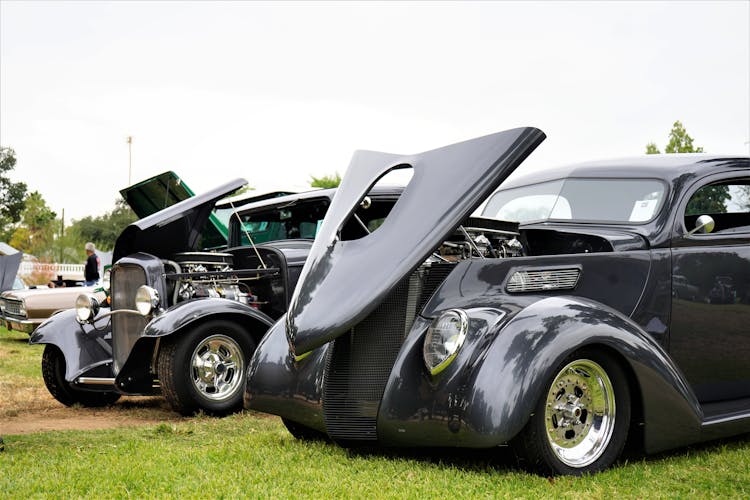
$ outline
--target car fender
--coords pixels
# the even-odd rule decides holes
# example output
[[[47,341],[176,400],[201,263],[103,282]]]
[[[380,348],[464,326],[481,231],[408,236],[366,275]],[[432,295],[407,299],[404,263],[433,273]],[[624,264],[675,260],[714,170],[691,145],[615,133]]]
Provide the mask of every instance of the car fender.
[[[257,309],[233,300],[218,298],[200,298],[178,303],[150,321],[144,329],[143,337],[157,338],[171,335],[196,322],[217,316],[233,316],[243,323],[251,322],[255,324],[259,323],[264,326],[262,334],[275,322],[270,317]],[[259,336],[256,341],[260,340]]]
[[[161,338],[177,334],[190,326],[213,318],[232,319],[247,329],[257,343],[273,322],[270,317],[258,310],[236,301],[218,298],[200,298],[178,303],[151,320],[146,326],[142,334],[134,344],[127,359],[118,373],[115,383],[121,391],[131,393],[148,393],[152,384],[148,367],[153,361],[155,352],[158,348],[158,342]]]
[[[46,320],[34,331],[29,340],[29,344],[53,344],[61,350],[65,358],[66,370],[65,377],[66,381],[71,382],[93,369],[106,366],[106,370],[111,374],[112,366],[111,323],[99,320],[95,322],[96,328],[90,324],[81,325],[77,320],[75,309],[58,312]],[[100,315],[110,310],[103,308]]]
[[[702,412],[695,396],[680,372],[660,345],[628,317],[603,304],[580,297],[563,296],[544,298],[526,307],[508,320],[499,322],[475,321],[483,310],[467,310],[472,324],[466,342],[453,362],[445,371],[434,377],[428,373],[422,360],[423,334],[429,324],[426,320],[416,323],[394,366],[379,411],[379,437],[386,443],[402,443],[411,430],[417,435],[408,440],[416,445],[490,447],[508,442],[522,430],[558,366],[573,352],[585,346],[597,346],[616,352],[632,374],[642,400],[645,447],[649,453],[696,441],[700,431]],[[429,432],[411,425],[416,419],[431,420],[436,424]],[[436,444],[434,431],[441,428],[443,438]]]

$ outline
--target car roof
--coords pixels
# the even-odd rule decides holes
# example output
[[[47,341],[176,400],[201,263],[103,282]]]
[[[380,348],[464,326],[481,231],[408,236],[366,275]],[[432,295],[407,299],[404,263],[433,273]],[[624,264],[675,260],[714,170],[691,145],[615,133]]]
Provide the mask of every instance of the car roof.
[[[645,155],[634,157],[600,160],[574,164],[531,172],[511,178],[502,184],[501,190],[548,181],[572,177],[629,178],[655,178],[664,180],[671,184],[677,178],[687,174],[698,175],[715,171],[719,168],[743,167],[747,169],[750,157],[735,155],[722,155],[699,153],[673,154]]]

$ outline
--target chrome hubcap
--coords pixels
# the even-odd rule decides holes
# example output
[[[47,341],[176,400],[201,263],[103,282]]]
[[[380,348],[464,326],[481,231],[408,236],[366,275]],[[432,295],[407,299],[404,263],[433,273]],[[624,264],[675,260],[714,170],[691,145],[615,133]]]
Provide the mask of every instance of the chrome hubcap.
[[[225,335],[217,334],[208,337],[198,344],[192,355],[192,370],[191,379],[194,386],[204,397],[216,401],[223,401],[235,395],[242,385],[242,375],[244,371],[244,357],[241,349],[235,340]]]
[[[615,424],[615,399],[611,381],[602,367],[591,360],[581,359],[568,364],[558,373],[549,389],[545,406],[545,424],[547,438],[553,452],[559,460],[571,467],[585,467],[599,458],[609,444]]]

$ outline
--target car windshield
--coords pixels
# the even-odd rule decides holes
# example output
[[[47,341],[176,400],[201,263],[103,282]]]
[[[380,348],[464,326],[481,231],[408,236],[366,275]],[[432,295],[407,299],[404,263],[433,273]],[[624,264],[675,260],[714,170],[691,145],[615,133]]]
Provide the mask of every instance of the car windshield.
[[[239,236],[241,245],[249,245],[248,233],[255,244],[281,240],[301,238],[314,239],[329,206],[329,198],[323,198],[290,203],[282,207],[273,207],[266,210],[240,213],[239,217],[242,221],[242,226]],[[237,226],[237,220],[233,217],[229,223]]]
[[[652,179],[612,179],[590,178],[568,178],[502,190],[491,196],[483,212],[484,216],[510,221],[523,222],[546,220],[585,221],[594,221],[620,223],[641,223],[650,221],[656,216],[663,204],[665,189],[663,182]]]

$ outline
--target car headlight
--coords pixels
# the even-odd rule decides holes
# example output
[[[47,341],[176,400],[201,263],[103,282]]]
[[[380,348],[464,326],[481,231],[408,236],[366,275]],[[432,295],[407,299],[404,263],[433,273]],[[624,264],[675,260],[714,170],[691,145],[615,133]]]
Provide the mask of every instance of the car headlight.
[[[93,297],[86,294],[82,294],[77,297],[75,304],[76,317],[78,322],[82,324],[92,322],[99,311],[99,302]]]
[[[0,298],[0,312],[4,312],[5,308],[5,300]]]
[[[157,290],[148,286],[144,285],[139,287],[136,293],[135,300],[135,304],[136,308],[141,315],[147,316],[153,312],[159,305],[159,296]]]
[[[453,360],[456,356],[465,339],[469,323],[467,314],[463,311],[458,309],[451,309],[443,313],[435,319],[427,330],[423,346],[423,358],[426,366],[432,375],[436,375],[445,369]]]

